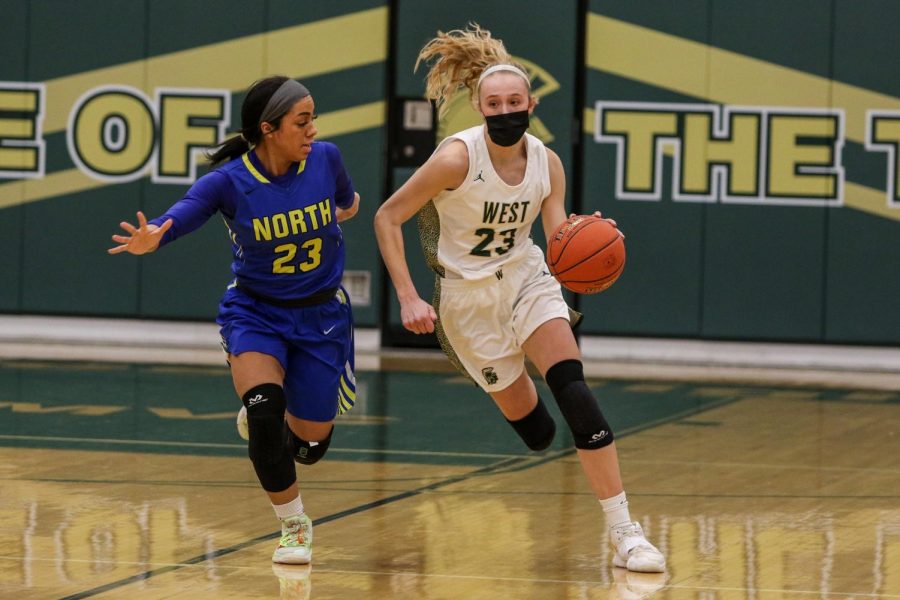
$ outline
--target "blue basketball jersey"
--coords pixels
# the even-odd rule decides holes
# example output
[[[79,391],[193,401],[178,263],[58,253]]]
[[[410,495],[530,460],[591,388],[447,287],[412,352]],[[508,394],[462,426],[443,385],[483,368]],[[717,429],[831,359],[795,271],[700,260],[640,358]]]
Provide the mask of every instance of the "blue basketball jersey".
[[[252,150],[200,178],[188,191],[186,195],[163,215],[150,222],[158,225],[172,217],[173,225],[163,238],[161,246],[196,229],[218,211],[223,215],[232,244],[233,259],[232,270],[239,285],[262,295],[282,299],[302,298],[340,285],[345,261],[345,252],[341,230],[336,221],[336,207],[349,208],[354,200],[354,190],[337,147],[327,142],[315,142],[306,160],[292,166],[285,175],[274,177],[267,172]]]

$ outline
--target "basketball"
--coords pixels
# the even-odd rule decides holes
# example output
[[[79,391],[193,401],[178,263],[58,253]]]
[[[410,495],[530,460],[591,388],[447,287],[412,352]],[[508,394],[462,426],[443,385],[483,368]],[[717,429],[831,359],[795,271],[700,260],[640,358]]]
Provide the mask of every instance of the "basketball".
[[[575,215],[562,223],[549,239],[547,249],[547,263],[551,273],[566,289],[581,294],[595,294],[603,291],[612,285],[620,276],[624,268],[626,255],[623,234],[610,222],[594,215]]]

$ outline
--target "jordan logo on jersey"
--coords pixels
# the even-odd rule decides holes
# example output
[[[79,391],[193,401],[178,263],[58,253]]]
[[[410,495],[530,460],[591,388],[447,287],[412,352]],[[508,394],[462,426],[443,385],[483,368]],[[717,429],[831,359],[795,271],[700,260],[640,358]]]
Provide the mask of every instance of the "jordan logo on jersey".
[[[484,170],[480,170],[477,176],[473,179],[473,183],[475,181],[479,181],[486,182],[482,175],[483,171]]]

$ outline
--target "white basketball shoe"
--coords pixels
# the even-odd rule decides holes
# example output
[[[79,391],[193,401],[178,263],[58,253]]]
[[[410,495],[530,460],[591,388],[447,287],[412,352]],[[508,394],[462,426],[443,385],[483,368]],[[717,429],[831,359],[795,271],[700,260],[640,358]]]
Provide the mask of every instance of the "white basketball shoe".
[[[648,573],[658,573],[666,571],[666,561],[662,553],[646,539],[639,523],[633,522],[620,525],[610,530],[610,542],[614,551],[613,558],[613,565],[630,571]]]

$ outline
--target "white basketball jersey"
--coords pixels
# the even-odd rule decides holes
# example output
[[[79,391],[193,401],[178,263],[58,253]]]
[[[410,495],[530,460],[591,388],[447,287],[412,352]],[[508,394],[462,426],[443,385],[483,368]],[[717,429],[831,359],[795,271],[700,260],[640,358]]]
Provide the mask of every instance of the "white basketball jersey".
[[[437,246],[437,260],[448,278],[479,279],[494,275],[504,264],[524,257],[533,243],[530,235],[533,224],[540,214],[542,202],[551,192],[546,148],[538,138],[526,133],[527,164],[523,180],[516,186],[507,185],[495,172],[488,153],[484,125],[479,125],[455,134],[442,141],[439,148],[455,139],[463,141],[468,149],[469,169],[464,183],[454,190],[444,190],[433,199],[439,219],[439,236]]]

